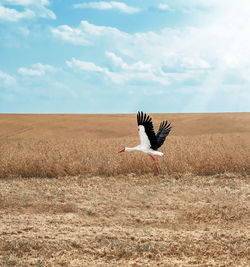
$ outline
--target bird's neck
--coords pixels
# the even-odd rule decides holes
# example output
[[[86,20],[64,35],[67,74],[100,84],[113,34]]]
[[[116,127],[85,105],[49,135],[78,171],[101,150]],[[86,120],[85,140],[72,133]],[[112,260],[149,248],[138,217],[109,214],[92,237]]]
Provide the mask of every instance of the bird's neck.
[[[130,148],[131,147],[127,147],[126,146],[125,151],[129,151],[127,152],[138,150],[138,147],[134,147]]]

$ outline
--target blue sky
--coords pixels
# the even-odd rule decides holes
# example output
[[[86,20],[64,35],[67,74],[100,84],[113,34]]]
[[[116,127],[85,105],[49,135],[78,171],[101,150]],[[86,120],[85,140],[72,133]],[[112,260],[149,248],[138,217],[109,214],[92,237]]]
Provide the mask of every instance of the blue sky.
[[[250,2],[243,0],[170,0],[87,1],[83,0],[64,1],[60,0],[0,0],[0,112],[10,113],[128,113],[143,110],[147,112],[250,112]]]

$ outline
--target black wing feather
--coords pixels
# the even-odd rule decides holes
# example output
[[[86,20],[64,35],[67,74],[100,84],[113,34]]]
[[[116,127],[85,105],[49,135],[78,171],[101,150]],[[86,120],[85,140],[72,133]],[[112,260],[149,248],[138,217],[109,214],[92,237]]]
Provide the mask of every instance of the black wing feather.
[[[149,139],[151,146],[151,147],[153,150],[157,150],[158,146],[157,138],[154,131],[152,120],[145,112],[145,114],[142,112],[138,112],[137,116],[137,120],[138,126],[141,125],[143,125],[145,129],[145,131]]]
[[[155,134],[153,126],[152,119],[145,113],[142,112],[142,111],[137,113],[137,120],[138,126],[141,125],[143,125],[145,129],[145,131],[149,139],[151,146],[152,149],[155,150],[162,146],[166,138],[169,134],[171,130],[171,123],[167,124],[169,123],[166,121],[161,122],[159,129],[156,135]]]
[[[162,121],[164,122],[161,122],[159,129],[156,135],[157,143],[157,149],[161,146],[162,146],[166,138],[169,134],[171,130],[172,127],[171,126],[170,128],[171,124],[170,122],[169,125],[167,121]]]

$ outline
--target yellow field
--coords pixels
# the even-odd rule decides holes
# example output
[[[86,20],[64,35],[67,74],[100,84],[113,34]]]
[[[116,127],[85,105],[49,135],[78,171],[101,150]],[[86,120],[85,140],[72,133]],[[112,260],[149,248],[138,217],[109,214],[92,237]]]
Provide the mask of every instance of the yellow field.
[[[0,114],[0,266],[177,266],[250,266],[249,233],[248,229],[250,209],[249,197],[250,159],[250,113],[226,113],[224,114],[152,114],[156,131],[161,120],[166,119],[173,123],[173,130],[160,150],[164,153],[164,157],[156,157],[162,173],[158,175],[153,162],[148,155],[137,152],[117,154],[124,146],[136,146],[139,141],[135,115],[18,115]]]

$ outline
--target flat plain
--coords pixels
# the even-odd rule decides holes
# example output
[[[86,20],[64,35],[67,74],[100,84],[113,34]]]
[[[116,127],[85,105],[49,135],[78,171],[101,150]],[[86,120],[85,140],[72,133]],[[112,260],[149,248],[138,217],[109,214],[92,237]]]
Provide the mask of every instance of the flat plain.
[[[173,130],[160,150],[165,156],[157,158],[161,171],[159,176],[149,156],[136,152],[118,154],[117,152],[126,146],[136,146],[139,141],[135,114],[91,115],[73,114],[0,114],[0,266],[196,266],[250,266],[249,248],[250,234],[249,228],[250,218],[250,113],[219,113],[215,114],[151,114],[156,130],[161,120],[166,119],[173,124]]]

